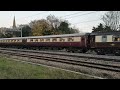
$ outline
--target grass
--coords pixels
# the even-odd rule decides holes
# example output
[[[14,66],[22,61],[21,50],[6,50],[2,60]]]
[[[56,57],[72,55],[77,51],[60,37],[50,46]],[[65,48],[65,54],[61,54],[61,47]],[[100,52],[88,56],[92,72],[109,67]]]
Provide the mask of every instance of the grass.
[[[53,68],[50,68],[42,66],[38,66],[30,64],[19,62],[13,60],[9,58],[1,57],[0,58],[0,79],[91,79],[91,77],[87,77],[83,75],[78,74],[66,71]]]

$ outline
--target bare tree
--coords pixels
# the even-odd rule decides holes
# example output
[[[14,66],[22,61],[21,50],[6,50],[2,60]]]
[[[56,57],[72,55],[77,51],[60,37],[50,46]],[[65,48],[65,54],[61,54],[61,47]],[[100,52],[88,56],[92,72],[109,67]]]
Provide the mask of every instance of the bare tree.
[[[105,25],[110,27],[111,29],[116,31],[120,29],[119,27],[120,25],[120,11],[108,11],[107,14],[106,12],[104,16],[103,14],[102,20],[104,21]]]
[[[60,24],[60,20],[53,15],[49,15],[47,18],[47,19],[52,26],[52,27],[57,28],[58,28]]]

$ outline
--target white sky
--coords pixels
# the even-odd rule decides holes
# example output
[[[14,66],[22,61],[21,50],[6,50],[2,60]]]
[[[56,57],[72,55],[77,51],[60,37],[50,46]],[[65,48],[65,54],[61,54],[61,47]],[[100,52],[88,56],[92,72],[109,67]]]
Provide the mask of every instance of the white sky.
[[[63,19],[68,20],[72,27],[74,26],[80,30],[80,31],[85,32],[91,32],[93,27],[93,26],[97,26],[98,24],[102,22],[102,20],[100,19],[104,13],[108,12],[106,11],[0,11],[0,27],[6,27],[10,28],[8,27],[12,26],[13,22],[14,14],[16,19],[16,24],[18,25],[23,24],[27,24],[34,20],[44,19],[42,18],[46,19],[47,16],[51,14],[52,15],[54,15],[59,18]]]

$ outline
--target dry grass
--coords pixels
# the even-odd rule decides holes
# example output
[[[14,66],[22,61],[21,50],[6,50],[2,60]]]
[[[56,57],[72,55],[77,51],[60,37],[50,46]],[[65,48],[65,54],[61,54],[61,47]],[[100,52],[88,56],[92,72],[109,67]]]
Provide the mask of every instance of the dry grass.
[[[18,62],[11,59],[0,57],[0,79],[91,79],[91,77],[86,77],[86,76],[74,73],[65,71],[64,70],[60,70],[46,67],[33,65],[25,63]]]

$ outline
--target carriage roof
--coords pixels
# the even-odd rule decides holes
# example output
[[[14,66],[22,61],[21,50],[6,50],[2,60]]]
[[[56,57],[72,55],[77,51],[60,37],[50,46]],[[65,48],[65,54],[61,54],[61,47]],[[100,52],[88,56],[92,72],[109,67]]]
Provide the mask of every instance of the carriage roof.
[[[88,35],[88,33],[79,33],[75,34],[69,34],[57,35],[53,35],[41,36],[35,36],[25,37],[21,37],[9,38],[1,38],[0,40],[11,39],[26,39],[30,38],[28,39],[33,38],[49,38],[62,37],[67,37],[80,36]]]
[[[120,35],[120,31],[114,31],[110,32],[96,32],[89,34],[92,35]]]

